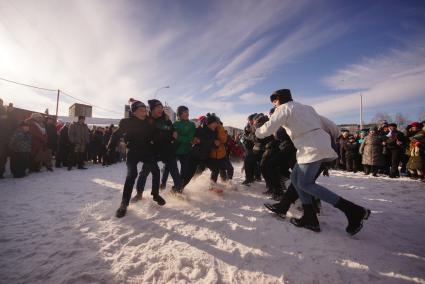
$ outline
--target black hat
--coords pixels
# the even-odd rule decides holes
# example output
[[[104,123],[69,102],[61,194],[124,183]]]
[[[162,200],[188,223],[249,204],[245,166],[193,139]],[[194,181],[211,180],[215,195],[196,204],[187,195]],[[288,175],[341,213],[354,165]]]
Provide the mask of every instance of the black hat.
[[[275,100],[279,100],[281,104],[288,103],[286,102],[292,101],[292,97],[291,92],[289,89],[282,89],[275,91],[270,97],[271,102],[273,102]]]
[[[395,123],[389,123],[388,126],[391,127],[391,126],[397,128],[397,124]]]
[[[369,130],[371,131],[378,132],[378,130],[379,130],[377,126],[375,126],[371,129]]]
[[[131,103],[130,107],[130,111],[133,113],[137,111],[137,109],[141,107],[145,107],[146,109],[146,105],[142,102],[137,100],[133,100]]]
[[[189,111],[188,107],[184,106],[179,106],[177,109],[177,116],[180,117],[183,112],[187,112]]]
[[[85,116],[78,116],[78,120],[86,119],[85,118]]]
[[[160,101],[156,99],[151,99],[153,100],[148,100],[149,107],[151,111],[153,111],[155,107],[159,106],[163,106],[161,102]]]
[[[262,114],[257,115],[257,117],[255,119],[256,126],[257,128],[260,127],[269,120],[268,116],[265,115],[261,113]]]
[[[219,118],[213,113],[213,114],[208,113],[205,118],[206,125],[209,125],[215,122],[219,122]]]

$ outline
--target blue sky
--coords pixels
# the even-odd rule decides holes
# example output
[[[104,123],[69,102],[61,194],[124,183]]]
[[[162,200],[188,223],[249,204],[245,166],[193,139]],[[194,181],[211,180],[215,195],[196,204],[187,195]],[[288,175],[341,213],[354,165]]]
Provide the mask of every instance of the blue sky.
[[[359,94],[363,94],[366,123],[376,112],[402,113],[414,121],[425,109],[425,1],[162,1],[22,1],[2,0],[0,4],[0,77],[62,90],[114,112],[94,108],[94,115],[102,117],[119,117],[128,98],[133,97],[146,102],[162,86],[171,86],[159,92],[158,97],[175,108],[182,104],[189,106],[192,117],[208,112],[216,112],[228,125],[243,126],[249,113],[267,111],[271,106],[269,100],[270,93],[279,88],[290,88],[295,99],[314,106],[318,112],[339,123],[359,122]],[[19,106],[43,111],[46,107],[55,110],[55,93],[36,91],[0,82],[0,97]],[[60,113],[65,115],[72,100],[64,98],[60,106]]]

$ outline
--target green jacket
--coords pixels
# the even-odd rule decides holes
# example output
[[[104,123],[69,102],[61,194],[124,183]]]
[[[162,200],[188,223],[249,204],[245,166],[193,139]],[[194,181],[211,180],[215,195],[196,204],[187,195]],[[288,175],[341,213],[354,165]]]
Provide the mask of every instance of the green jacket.
[[[196,126],[195,125],[192,121],[187,121],[179,120],[174,123],[174,128],[178,135],[177,136],[177,146],[176,155],[184,155],[189,154],[189,153],[191,149],[191,143],[193,139],[196,130]]]

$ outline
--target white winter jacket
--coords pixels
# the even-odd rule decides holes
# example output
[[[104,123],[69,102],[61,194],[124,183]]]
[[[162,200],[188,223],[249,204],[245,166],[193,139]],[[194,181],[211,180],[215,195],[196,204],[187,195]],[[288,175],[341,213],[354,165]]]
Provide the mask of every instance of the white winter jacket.
[[[265,123],[262,127],[256,130],[255,135],[259,138],[263,138],[271,135],[277,131],[281,126],[285,129],[297,149],[297,162],[300,164],[305,164],[323,160],[331,161],[339,157],[333,149],[331,145],[331,136],[337,137],[339,133],[338,127],[328,119],[320,116],[316,112],[311,106],[304,105],[300,103],[291,101],[276,108],[269,121]]]

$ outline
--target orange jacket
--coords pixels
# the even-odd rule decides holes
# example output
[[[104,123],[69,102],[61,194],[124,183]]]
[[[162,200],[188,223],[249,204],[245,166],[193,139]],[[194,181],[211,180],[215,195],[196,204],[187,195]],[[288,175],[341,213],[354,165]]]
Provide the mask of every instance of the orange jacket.
[[[218,148],[214,148],[210,153],[210,157],[214,159],[221,159],[225,157],[226,155],[226,148],[225,146],[227,142],[227,134],[223,126],[221,125],[219,125],[217,129],[217,134],[218,132],[217,138],[220,142],[220,144]]]

